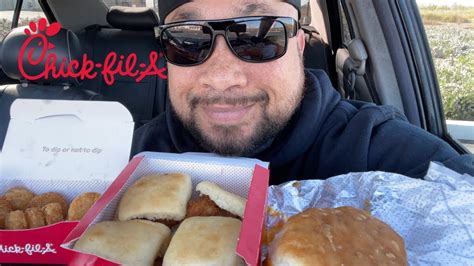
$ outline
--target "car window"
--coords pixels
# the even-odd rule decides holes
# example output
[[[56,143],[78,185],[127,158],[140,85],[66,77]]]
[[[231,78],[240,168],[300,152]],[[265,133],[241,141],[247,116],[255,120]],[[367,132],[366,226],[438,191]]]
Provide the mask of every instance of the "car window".
[[[103,0],[107,7],[114,6],[118,6],[137,7],[147,7],[154,8],[155,11],[157,11],[158,4],[158,0]]]
[[[418,1],[419,6],[424,25],[429,42],[437,74],[445,115],[446,121],[450,135],[457,139],[472,152],[474,152],[474,3],[467,1],[461,5],[453,3],[459,3],[464,1],[439,1],[439,5],[434,5],[435,1]]]
[[[31,21],[36,21],[45,16],[37,0],[24,0],[22,6],[19,17],[18,26],[22,26],[27,25]],[[0,3],[0,39],[3,39],[6,34],[11,30],[13,17],[14,12],[17,0],[2,0]]]

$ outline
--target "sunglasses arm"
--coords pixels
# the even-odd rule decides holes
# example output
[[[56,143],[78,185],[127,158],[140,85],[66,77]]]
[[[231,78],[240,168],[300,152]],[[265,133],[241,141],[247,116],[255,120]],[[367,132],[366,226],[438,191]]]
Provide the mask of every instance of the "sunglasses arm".
[[[159,26],[155,26],[157,27],[154,27],[154,34],[156,39],[158,39],[160,36],[161,32],[161,28]]]

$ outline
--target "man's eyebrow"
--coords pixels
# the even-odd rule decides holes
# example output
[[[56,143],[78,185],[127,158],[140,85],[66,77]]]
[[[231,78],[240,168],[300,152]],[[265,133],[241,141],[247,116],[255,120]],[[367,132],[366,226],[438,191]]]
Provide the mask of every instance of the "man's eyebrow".
[[[275,13],[275,11],[270,5],[263,3],[250,3],[244,5],[240,8],[239,13],[243,15],[251,15],[260,13],[269,14]]]
[[[170,20],[172,22],[182,21],[193,20],[197,20],[199,19],[199,15],[195,12],[189,11],[181,11],[183,12],[179,12],[173,15]]]

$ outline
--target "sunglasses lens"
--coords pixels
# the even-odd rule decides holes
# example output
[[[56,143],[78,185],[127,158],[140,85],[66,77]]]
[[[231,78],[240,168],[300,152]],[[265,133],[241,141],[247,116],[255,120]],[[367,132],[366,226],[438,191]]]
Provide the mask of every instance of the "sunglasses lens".
[[[208,55],[210,51],[212,43],[212,32],[210,28],[200,25],[177,25],[165,29],[161,35],[161,39],[162,47],[168,60],[171,62],[176,64],[187,65],[197,64],[203,61]]]
[[[286,50],[287,37],[284,24],[282,22],[272,19],[261,19],[235,23],[229,26],[226,34],[231,47],[236,55],[247,61],[256,62],[268,61],[282,56]]]

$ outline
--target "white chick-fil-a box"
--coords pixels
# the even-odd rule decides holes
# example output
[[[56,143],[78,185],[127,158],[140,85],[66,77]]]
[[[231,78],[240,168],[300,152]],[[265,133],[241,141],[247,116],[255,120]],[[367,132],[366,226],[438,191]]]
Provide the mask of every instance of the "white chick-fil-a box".
[[[0,174],[0,196],[13,187],[23,187],[38,195],[48,192],[55,192],[61,194],[69,204],[77,196],[85,192],[94,192],[103,193],[127,164],[129,160],[134,124],[131,115],[127,109],[119,103],[110,102],[45,100],[16,100],[11,107],[11,117],[2,152]],[[65,221],[32,229],[16,230],[0,229],[0,263],[36,263],[59,264],[67,263],[71,252],[60,247],[63,240],[78,223],[77,221]]]

